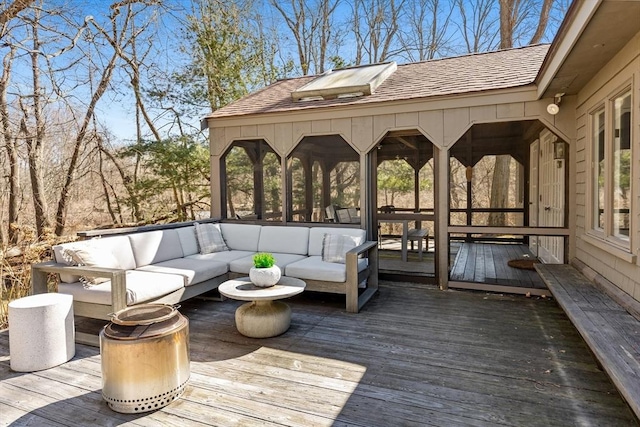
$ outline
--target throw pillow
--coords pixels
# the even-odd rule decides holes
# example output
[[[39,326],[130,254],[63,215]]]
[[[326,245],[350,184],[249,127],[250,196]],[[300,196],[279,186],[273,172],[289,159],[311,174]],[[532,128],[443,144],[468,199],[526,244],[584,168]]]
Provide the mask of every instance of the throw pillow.
[[[90,244],[84,244],[63,248],[62,255],[66,263],[73,266],[81,266],[121,269],[119,262],[109,250],[104,248],[100,248]],[[87,287],[109,281],[110,278],[86,276],[81,276],[80,281]]]
[[[219,224],[203,224],[195,223],[195,228],[197,239],[201,254],[205,254],[225,251],[229,250],[223,238]]]
[[[325,233],[323,238],[322,259],[324,262],[341,263],[346,263],[346,253],[357,246],[356,238],[351,236]]]

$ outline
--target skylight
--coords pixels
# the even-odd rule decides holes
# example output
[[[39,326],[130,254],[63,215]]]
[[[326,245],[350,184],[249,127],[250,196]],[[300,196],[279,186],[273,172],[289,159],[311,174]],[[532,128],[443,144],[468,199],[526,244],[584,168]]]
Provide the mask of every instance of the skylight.
[[[334,70],[330,70],[317,77],[291,94],[293,101],[311,101],[323,99],[348,98],[369,95],[373,93],[379,85],[397,69],[397,63],[392,62]]]

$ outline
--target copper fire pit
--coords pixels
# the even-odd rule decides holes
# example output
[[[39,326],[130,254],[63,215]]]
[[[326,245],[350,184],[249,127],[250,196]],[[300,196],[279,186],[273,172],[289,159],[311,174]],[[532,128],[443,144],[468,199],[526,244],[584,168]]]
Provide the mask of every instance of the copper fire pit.
[[[113,315],[111,322],[100,331],[100,344],[103,388],[101,394],[113,411],[125,413],[139,413],[159,409],[180,397],[184,390],[190,375],[190,366],[188,320],[172,306],[160,304],[144,304],[122,310]]]

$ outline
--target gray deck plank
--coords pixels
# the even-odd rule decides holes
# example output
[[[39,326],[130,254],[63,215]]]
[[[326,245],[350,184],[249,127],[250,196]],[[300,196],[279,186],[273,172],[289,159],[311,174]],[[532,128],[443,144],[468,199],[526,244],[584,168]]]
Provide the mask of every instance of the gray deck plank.
[[[577,329],[636,414],[640,417],[640,353],[638,343],[640,332],[640,323],[620,306],[616,304],[603,292],[593,285],[573,267],[569,265],[542,265],[536,267],[556,299]],[[624,323],[626,328],[620,328],[620,323]]]
[[[469,243],[465,242],[461,246],[452,265],[449,280],[458,281],[491,284],[514,287],[546,289],[546,286],[534,270],[517,269],[506,265],[510,259],[521,258],[525,253],[534,259],[527,246],[522,244]]]
[[[256,425],[323,426],[456,425],[495,426],[638,425],[631,412],[596,362],[564,313],[553,301],[520,296],[437,290],[431,286],[382,281],[380,293],[358,314],[344,313],[342,296],[306,293],[289,300],[293,313],[291,329],[281,336],[267,339],[250,339],[236,333],[233,314],[239,302],[186,301],[180,309],[190,320],[191,380],[182,398],[154,413],[131,415],[113,413],[101,399],[100,355],[98,349],[78,344],[76,357],[69,362],[45,371],[25,374],[9,371],[8,332],[0,332],[0,408],[0,425],[26,425],[29,420],[46,420],[47,425],[154,425]]]

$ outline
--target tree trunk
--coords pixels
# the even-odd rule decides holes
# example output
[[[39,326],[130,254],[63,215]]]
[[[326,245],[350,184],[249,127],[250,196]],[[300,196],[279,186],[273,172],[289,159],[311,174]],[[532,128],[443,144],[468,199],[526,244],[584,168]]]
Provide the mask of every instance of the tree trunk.
[[[97,103],[106,90],[110,81],[118,56],[115,52],[103,73],[100,81],[96,90],[92,96],[79,131],[75,139],[74,148],[67,172],[65,181],[60,194],[56,216],[55,234],[59,236],[63,234],[66,220],[66,209],[70,196],[70,192],[73,181],[73,176],[76,170],[82,145],[84,144],[88,128],[91,122],[95,109]]]
[[[549,16],[553,2],[553,0],[544,0],[540,14],[538,25],[534,34],[531,39],[530,44],[535,44],[540,43],[546,29],[548,22]]]
[[[9,174],[8,178],[9,184],[8,213],[8,219],[7,240],[9,244],[16,244],[18,239],[18,231],[13,225],[18,223],[18,198],[20,178],[20,172],[18,158],[17,140],[14,136],[11,127],[6,94],[11,74],[11,67],[16,48],[12,46],[10,51],[3,60],[3,71],[0,80],[0,120],[2,127],[2,134],[5,147],[7,151],[7,158],[9,166]],[[3,233],[0,232],[0,243],[2,243]]]
[[[39,64],[40,44],[38,33],[39,18],[37,15],[32,24],[33,50],[30,54],[32,70],[33,96],[33,117],[35,121],[35,137],[29,134],[26,120],[31,116],[24,107],[22,108],[24,117],[21,122],[21,127],[23,131],[27,136],[26,140],[28,152],[28,160],[31,185],[35,216],[35,221],[37,236],[42,237],[46,228],[50,227],[50,223],[47,217],[46,199],[43,193],[44,189],[42,174],[41,155],[42,145],[45,132],[44,120],[42,114],[40,76],[41,69]]]
[[[513,47],[513,33],[515,24],[516,4],[517,0],[499,0],[500,8],[500,49],[507,49]]]
[[[501,155],[496,157],[492,181],[490,205],[491,208],[504,208],[508,206],[508,187],[510,171],[510,165],[511,157],[508,155]],[[489,214],[488,226],[506,226],[506,214],[503,212],[493,212]]]

